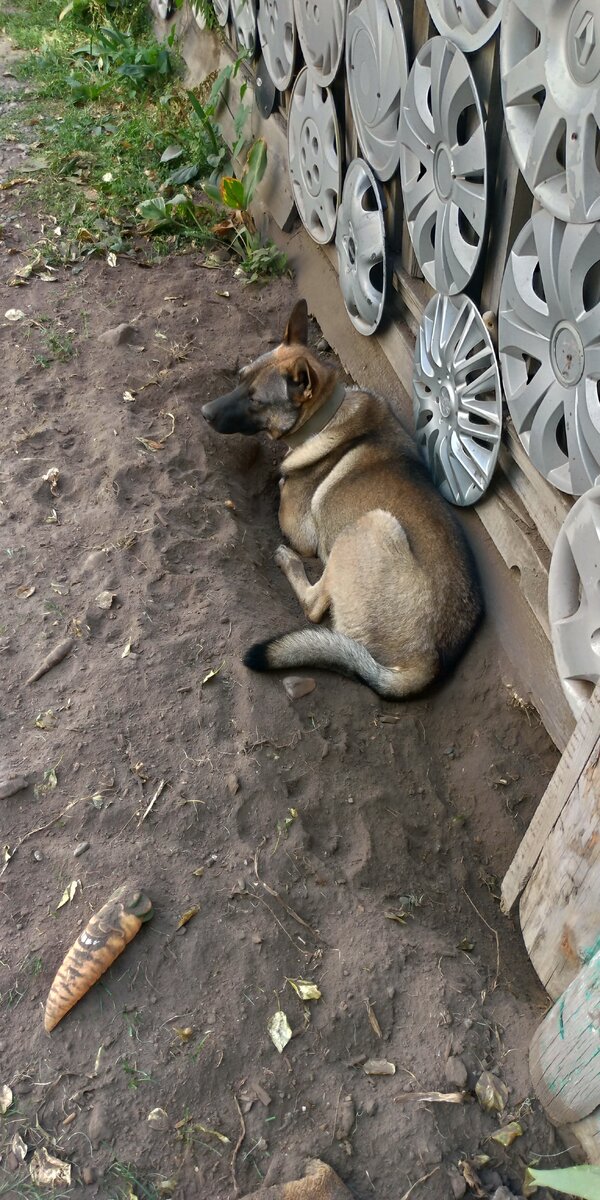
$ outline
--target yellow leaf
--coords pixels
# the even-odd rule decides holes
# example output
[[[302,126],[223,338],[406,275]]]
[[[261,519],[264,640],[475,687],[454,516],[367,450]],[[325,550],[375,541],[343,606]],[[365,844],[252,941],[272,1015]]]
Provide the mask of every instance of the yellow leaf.
[[[189,1041],[192,1037],[194,1032],[193,1027],[174,1027],[174,1032],[181,1042],[185,1043]]]
[[[292,1037],[292,1031],[285,1013],[280,1009],[272,1015],[267,1024],[267,1028],[271,1038],[277,1050],[281,1053]]]
[[[491,1135],[491,1139],[504,1147],[508,1147],[519,1137],[523,1135],[523,1129],[520,1123],[516,1121],[511,1121]]]
[[[73,880],[65,889],[59,902],[56,911],[68,903],[72,902],[78,890],[81,886],[80,880]]]
[[[194,1123],[194,1129],[206,1135],[215,1137],[224,1144],[230,1144],[230,1139],[219,1131],[208,1128],[198,1123]]]
[[[319,1000],[322,994],[318,987],[312,982],[301,979],[293,979],[289,978],[287,981],[301,999],[306,1001],[311,1000]]]
[[[179,929],[183,927],[197,914],[199,910],[199,906],[194,906],[184,912],[177,924],[176,928]]]
[[[218,668],[212,669],[206,674],[202,680],[202,686],[206,683],[217,676],[221,670],[224,664],[221,664]]]

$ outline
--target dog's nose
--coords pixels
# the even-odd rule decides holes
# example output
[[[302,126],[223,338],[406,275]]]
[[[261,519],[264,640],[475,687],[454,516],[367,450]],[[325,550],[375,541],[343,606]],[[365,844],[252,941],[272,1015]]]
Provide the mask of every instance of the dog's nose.
[[[209,402],[201,407],[201,412],[205,420],[211,425],[214,418],[214,411],[213,404]]]

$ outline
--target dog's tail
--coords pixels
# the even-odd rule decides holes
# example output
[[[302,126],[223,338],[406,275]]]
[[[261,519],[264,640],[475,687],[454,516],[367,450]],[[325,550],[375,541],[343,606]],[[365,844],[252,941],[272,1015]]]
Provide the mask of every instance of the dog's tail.
[[[435,654],[407,666],[390,668],[380,665],[365,647],[346,635],[324,628],[308,628],[279,636],[251,646],[244,656],[244,664],[252,670],[261,672],[273,669],[297,667],[309,667],[333,670],[350,677],[359,679],[384,698],[397,699],[420,691],[436,677],[440,662]]]

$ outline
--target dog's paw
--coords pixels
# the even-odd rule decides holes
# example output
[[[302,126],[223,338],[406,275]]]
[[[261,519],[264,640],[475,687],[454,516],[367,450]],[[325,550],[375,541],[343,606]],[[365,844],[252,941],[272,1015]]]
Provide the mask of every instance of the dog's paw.
[[[295,552],[285,545],[281,544],[275,552],[274,559],[277,566],[283,571],[293,563],[298,561],[298,556]]]

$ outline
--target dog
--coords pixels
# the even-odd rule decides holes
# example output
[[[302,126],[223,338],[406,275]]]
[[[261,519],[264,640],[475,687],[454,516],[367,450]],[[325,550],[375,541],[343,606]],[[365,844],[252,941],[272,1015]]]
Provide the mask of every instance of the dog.
[[[323,362],[308,347],[308,309],[303,299],[293,309],[280,345],[241,370],[238,388],[202,406],[203,417],[218,433],[254,435],[263,432],[290,447],[281,467],[279,522],[290,547],[281,544],[274,556],[310,622],[319,623],[330,610],[333,628],[305,628],[252,645],[243,658],[246,666],[255,671],[304,667],[329,669],[361,680],[381,696],[396,700],[420,692],[454,665],[473,635],[482,613],[481,591],[472,554],[450,507],[434,486],[415,443],[383,397],[343,384],[336,370]],[[319,557],[324,569],[317,583],[308,582],[302,558]]]

